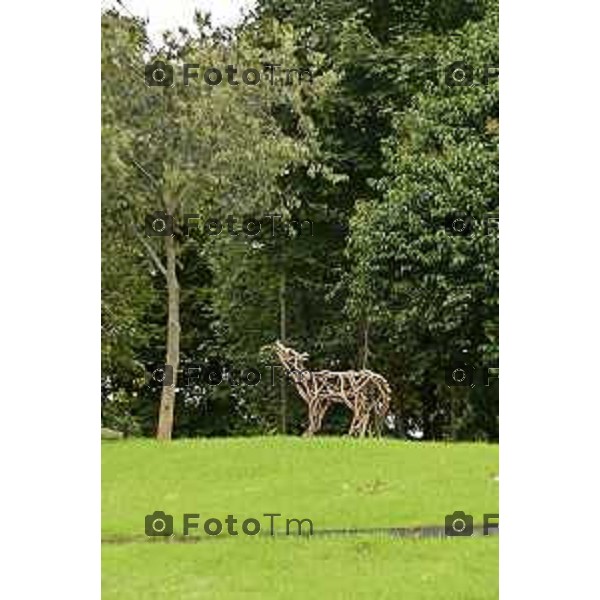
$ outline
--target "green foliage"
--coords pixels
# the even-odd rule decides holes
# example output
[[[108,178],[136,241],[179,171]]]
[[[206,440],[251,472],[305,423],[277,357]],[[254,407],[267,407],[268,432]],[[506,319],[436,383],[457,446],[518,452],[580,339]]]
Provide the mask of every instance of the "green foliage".
[[[121,388],[114,392],[107,394],[104,399],[102,407],[102,419],[103,427],[102,439],[112,439],[109,431],[114,431],[117,437],[140,435],[142,430],[138,418],[133,415],[134,409],[136,393],[131,394]]]
[[[141,367],[164,362],[167,299],[164,279],[156,260],[164,257],[160,238],[139,239],[146,213],[167,209],[180,223],[185,212],[199,213],[201,219],[280,214],[283,222],[311,220],[313,233],[280,237],[211,237],[198,230],[187,236],[176,228],[177,273],[181,287],[181,366],[217,361],[237,367],[261,367],[266,359],[260,348],[285,334],[287,343],[311,354],[311,368],[373,368],[386,376],[394,391],[393,436],[422,432],[426,438],[497,439],[497,388],[448,389],[444,369],[458,357],[480,367],[498,361],[498,238],[482,229],[484,218],[498,211],[498,80],[481,83],[485,65],[498,65],[497,4],[494,0],[348,0],[301,4],[284,0],[259,0],[255,15],[235,30],[211,30],[208,17],[198,14],[196,30],[168,34],[158,53],[149,49],[143,23],[107,12],[103,16],[102,272],[103,378],[106,389],[135,399],[129,408],[144,434],[153,434],[158,390],[142,385]],[[263,369],[263,386],[205,386],[177,391],[175,436],[267,433],[282,428],[282,389],[270,384],[270,372]],[[172,88],[147,88],[143,78],[144,66],[156,58],[219,67],[234,63],[239,70],[267,63],[312,70],[313,84],[241,86],[176,85]],[[445,86],[445,68],[458,60],[476,66],[473,86]],[[446,215],[469,213],[477,224],[471,237],[449,236],[444,227]],[[287,385],[287,432],[302,431],[305,411],[294,389]],[[329,433],[344,432],[344,414],[332,414],[324,428]]]
[[[416,392],[421,398],[421,406],[403,406],[406,425],[417,420],[427,436],[458,435],[497,438],[497,422],[469,422],[478,391],[468,392],[473,396],[460,406],[463,396],[453,397],[444,382],[445,369],[463,357],[478,368],[498,362],[498,235],[487,224],[488,215],[498,215],[498,86],[495,78],[486,85],[476,78],[472,86],[448,86],[432,80],[394,120],[394,132],[386,144],[386,157],[389,174],[377,183],[385,198],[378,204],[359,203],[352,222],[352,236],[347,249],[354,262],[349,313],[356,316],[366,311],[371,315],[373,343],[384,350],[378,364],[385,365],[391,353],[398,355],[407,402]],[[438,54],[432,58],[444,66],[459,60],[478,66],[498,64],[496,12],[490,12],[485,20],[467,24],[451,38],[440,41]],[[446,227],[448,215],[470,215],[474,224],[471,236],[450,235]],[[497,388],[487,389],[488,411],[497,414]]]

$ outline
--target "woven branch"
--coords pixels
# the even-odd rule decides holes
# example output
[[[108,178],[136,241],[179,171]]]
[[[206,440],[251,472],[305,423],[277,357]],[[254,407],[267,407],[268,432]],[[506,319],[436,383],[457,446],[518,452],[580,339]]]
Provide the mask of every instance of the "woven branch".
[[[370,370],[336,372],[327,370],[311,371],[306,368],[305,364],[309,354],[297,352],[278,341],[274,345],[275,351],[284,368],[292,380],[300,396],[308,406],[308,426],[304,434],[310,436],[321,429],[323,419],[331,406],[336,403],[343,404],[354,413],[348,434],[363,437],[367,433],[380,435],[382,423],[389,410],[391,398],[391,388],[384,377]]]

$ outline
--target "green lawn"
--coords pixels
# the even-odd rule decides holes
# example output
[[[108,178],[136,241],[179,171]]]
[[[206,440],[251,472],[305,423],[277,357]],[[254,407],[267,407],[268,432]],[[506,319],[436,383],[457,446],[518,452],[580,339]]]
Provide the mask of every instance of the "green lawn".
[[[483,512],[498,513],[498,484],[493,478],[498,472],[498,446],[481,444],[451,444],[407,443],[374,439],[316,438],[309,440],[297,438],[254,438],[186,440],[163,444],[150,440],[105,442],[102,451],[102,531],[105,536],[144,535],[144,516],[158,509],[174,515],[175,533],[181,533],[182,513],[200,513],[202,519],[213,517],[223,520],[230,513],[240,520],[251,517],[259,518],[266,512],[282,513],[283,518],[311,518],[315,529],[415,525],[443,525],[446,514],[458,509],[473,514],[475,521],[481,523]]]
[[[240,598],[295,600],[319,599],[328,600],[364,599],[377,600],[493,600],[498,598],[498,537],[476,537],[438,540],[410,540],[347,538],[303,538],[263,539],[257,538],[217,539],[195,544],[152,544],[103,545],[103,600],[197,600],[236,600]]]
[[[397,539],[379,535],[304,538],[280,536],[269,538],[267,512],[282,513],[283,518],[311,518],[316,532],[320,529],[444,524],[445,514],[462,509],[481,524],[483,512],[498,513],[498,446],[479,444],[408,443],[385,440],[324,437],[312,439],[273,437],[257,438],[183,440],[160,444],[152,440],[129,440],[102,443],[102,533],[105,540],[141,539],[132,543],[103,543],[103,599],[187,599],[234,600],[238,598],[275,599],[376,599],[439,600],[489,600],[498,598],[498,537],[474,537],[437,539]],[[200,530],[197,543],[148,543],[144,535],[144,517],[158,509],[174,516],[175,532],[180,534],[183,512],[201,513],[201,521],[215,516],[223,521],[229,513],[238,519],[238,537],[223,535],[213,539]],[[241,531],[241,521],[250,517],[260,519],[265,536],[247,537]]]

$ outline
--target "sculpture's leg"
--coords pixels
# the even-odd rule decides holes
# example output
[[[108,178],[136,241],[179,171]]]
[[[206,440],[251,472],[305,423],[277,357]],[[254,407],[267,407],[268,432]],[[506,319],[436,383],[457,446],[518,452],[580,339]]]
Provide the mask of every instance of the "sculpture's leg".
[[[383,429],[383,417],[375,406],[372,413],[372,417],[370,429],[370,434],[374,437],[381,437]]]
[[[314,422],[314,432],[318,432],[321,428],[322,418],[321,414],[318,411],[315,415]]]
[[[375,432],[377,437],[381,437],[383,431],[383,427],[385,419],[387,415],[388,410],[386,406],[385,398],[381,401],[380,405],[376,404],[374,408],[374,414]]]
[[[309,437],[313,435],[315,430],[314,407],[314,403],[310,403],[306,406],[308,406],[308,422],[309,420],[308,426],[303,435],[306,437]]]
[[[319,408],[315,412],[315,419],[314,421],[315,431],[320,431],[322,424],[323,419],[329,407],[330,402],[323,402]]]
[[[365,414],[363,414],[361,426],[360,431],[360,436],[361,438],[365,436],[367,428],[369,424],[369,412],[365,412]]]
[[[366,429],[365,434],[366,436],[370,437],[374,437],[375,422],[374,415],[371,411],[368,416]]]
[[[359,430],[360,424],[360,413],[356,407],[355,408],[353,418],[351,423],[350,426],[348,433],[349,436],[353,436],[357,434]]]
[[[373,417],[373,427],[370,433],[374,436],[377,437],[381,437],[382,431],[382,417],[375,410]]]
[[[355,398],[354,409],[353,430],[353,434],[363,438],[366,425],[365,421],[365,417],[367,417],[367,423],[368,421],[368,414],[362,394],[358,394]]]

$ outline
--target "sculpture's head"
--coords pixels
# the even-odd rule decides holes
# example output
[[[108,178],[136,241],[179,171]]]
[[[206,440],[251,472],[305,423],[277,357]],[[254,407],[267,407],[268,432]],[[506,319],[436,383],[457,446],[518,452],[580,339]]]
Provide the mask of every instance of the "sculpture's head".
[[[296,369],[304,368],[305,363],[309,357],[309,353],[301,353],[296,351],[291,348],[285,346],[282,342],[278,340],[273,344],[276,354],[282,363],[289,368]]]

